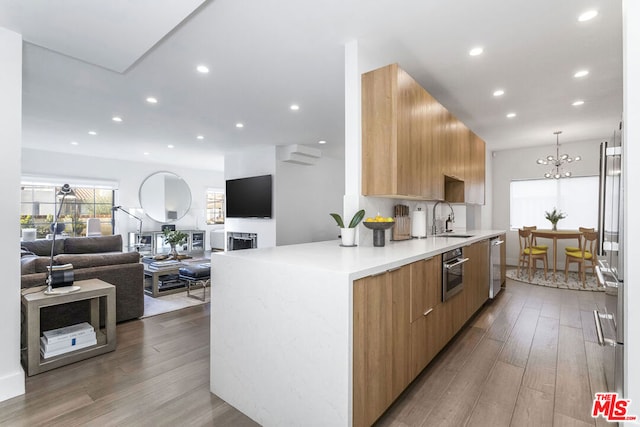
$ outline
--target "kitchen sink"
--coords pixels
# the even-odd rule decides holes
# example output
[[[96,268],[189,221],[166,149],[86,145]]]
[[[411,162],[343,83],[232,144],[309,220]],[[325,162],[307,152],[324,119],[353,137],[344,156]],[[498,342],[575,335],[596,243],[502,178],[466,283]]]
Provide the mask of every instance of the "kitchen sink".
[[[444,234],[438,234],[433,236],[436,237],[441,237],[460,238],[466,238],[475,237],[472,235],[467,234],[447,233],[442,233]]]

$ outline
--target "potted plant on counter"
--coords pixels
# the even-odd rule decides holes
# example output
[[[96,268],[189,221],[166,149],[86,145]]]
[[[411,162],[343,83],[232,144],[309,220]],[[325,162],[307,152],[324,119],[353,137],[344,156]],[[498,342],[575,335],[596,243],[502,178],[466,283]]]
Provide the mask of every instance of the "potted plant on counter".
[[[551,222],[552,224],[552,229],[553,231],[557,231],[557,224],[559,220],[566,218],[566,214],[559,210],[558,210],[554,207],[553,211],[549,212],[545,212],[545,218]]]
[[[336,222],[341,232],[342,246],[355,246],[355,235],[356,227],[362,220],[364,218],[365,212],[364,210],[360,210],[355,213],[350,222],[348,227],[345,227],[342,218],[339,214],[335,213],[330,213]]]

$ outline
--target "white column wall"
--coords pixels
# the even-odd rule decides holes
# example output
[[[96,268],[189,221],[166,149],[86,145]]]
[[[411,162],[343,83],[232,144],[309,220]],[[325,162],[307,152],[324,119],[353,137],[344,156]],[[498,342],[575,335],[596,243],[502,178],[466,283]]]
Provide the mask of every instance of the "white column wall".
[[[0,187],[0,199],[4,201],[3,209],[0,209],[0,223],[4,224],[4,240],[0,248],[0,256],[3,260],[3,278],[1,287],[0,310],[1,339],[0,352],[0,401],[25,393],[24,372],[20,364],[20,268],[18,247],[20,243],[19,209],[20,201],[21,118],[22,76],[22,36],[0,27],[0,141],[2,141],[2,177],[3,183]]]
[[[624,180],[625,184],[624,223],[624,239],[625,245],[624,262],[625,294],[626,300],[624,312],[625,316],[625,371],[626,397],[632,400],[628,414],[640,416],[640,367],[638,363],[640,359],[640,312],[637,307],[640,300],[640,267],[638,263],[640,256],[640,248],[634,240],[640,236],[640,224],[637,214],[640,208],[640,193],[636,187],[640,179],[640,169],[637,164],[640,157],[640,80],[640,29],[640,3],[636,0],[623,0],[623,76],[624,98],[623,102],[624,138]]]
[[[231,232],[254,233],[258,233],[258,247],[261,248],[276,246],[276,223],[277,207],[275,203],[275,194],[277,191],[277,183],[275,178],[276,172],[276,149],[274,145],[269,147],[252,149],[241,152],[225,154],[224,167],[225,180],[264,175],[273,175],[273,210],[271,219],[235,218],[225,218],[225,250],[227,245],[226,238],[226,233]]]

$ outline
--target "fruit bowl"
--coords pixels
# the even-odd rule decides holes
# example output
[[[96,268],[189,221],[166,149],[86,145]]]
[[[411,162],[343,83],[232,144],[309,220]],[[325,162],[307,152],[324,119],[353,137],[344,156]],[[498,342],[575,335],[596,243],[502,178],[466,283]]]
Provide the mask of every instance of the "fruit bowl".
[[[374,222],[370,221],[368,222],[363,222],[364,226],[368,228],[374,230],[385,230],[391,228],[395,223],[395,221],[383,222]]]
[[[380,247],[385,246],[385,230],[391,228],[395,223],[395,221],[373,222],[375,221],[366,221],[362,223],[368,228],[373,230],[373,245],[376,247]]]

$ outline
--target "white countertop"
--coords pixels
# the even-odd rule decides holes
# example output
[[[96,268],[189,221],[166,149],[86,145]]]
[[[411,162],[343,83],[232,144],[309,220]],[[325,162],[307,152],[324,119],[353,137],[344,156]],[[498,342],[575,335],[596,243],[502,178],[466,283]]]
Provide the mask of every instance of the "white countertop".
[[[307,268],[343,273],[347,274],[353,280],[433,256],[446,251],[503,234],[506,230],[472,230],[453,234],[466,234],[474,236],[469,238],[449,237],[431,237],[401,241],[387,242],[384,247],[363,246],[355,247],[341,247],[339,240],[234,251],[213,254],[212,267],[215,271],[215,257],[234,257],[265,263],[294,265]],[[368,232],[364,229],[360,232]]]

